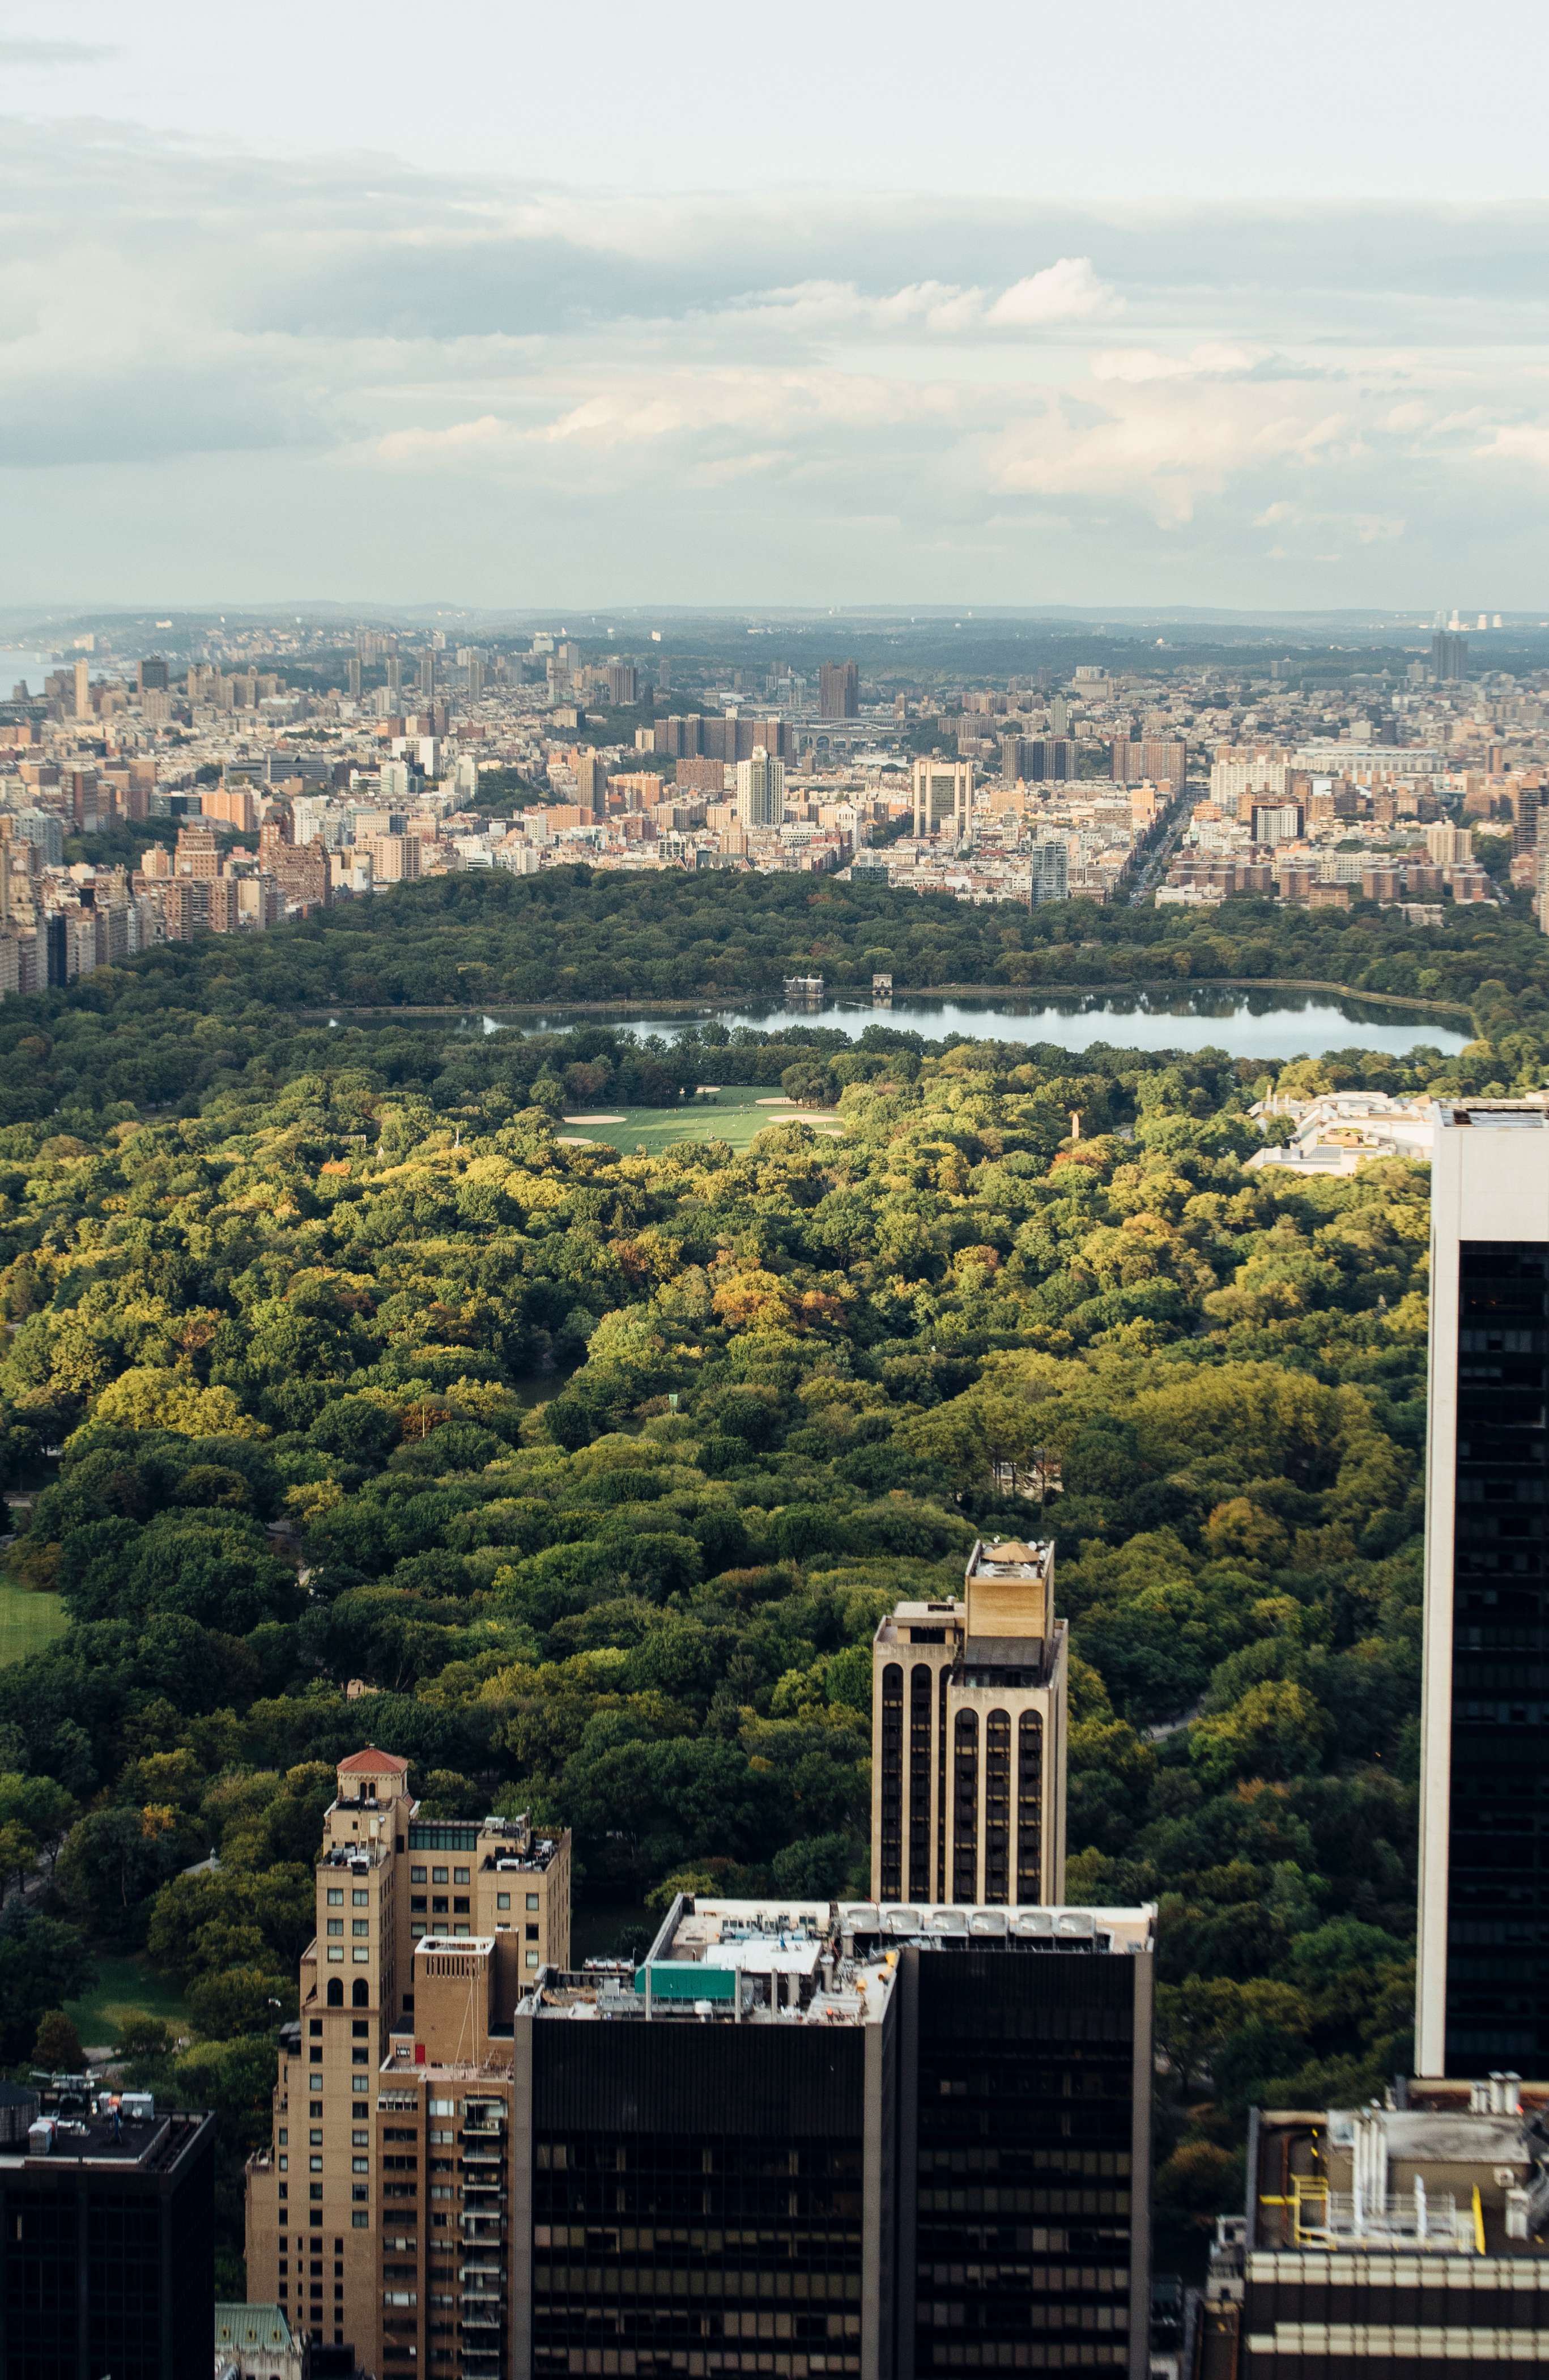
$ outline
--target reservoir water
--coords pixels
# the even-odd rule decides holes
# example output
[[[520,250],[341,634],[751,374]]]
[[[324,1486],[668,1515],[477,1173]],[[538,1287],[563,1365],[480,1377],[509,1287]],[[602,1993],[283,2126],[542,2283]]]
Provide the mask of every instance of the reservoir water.
[[[1151,993],[1103,993],[1057,999],[1005,996],[937,998],[910,992],[881,1007],[867,1001],[834,999],[814,1005],[748,1002],[733,1006],[655,1014],[626,1004],[609,1012],[566,1008],[487,1015],[484,1030],[556,1031],[582,1025],[609,1025],[642,1039],[655,1036],[671,1044],[707,1022],[768,1032],[798,1026],[835,1028],[858,1040],[872,1025],[914,1032],[932,1039],[963,1036],[1083,1050],[1097,1044],[1146,1050],[1222,1049],[1234,1057],[1280,1061],[1349,1049],[1402,1055],[1419,1046],[1454,1055],[1472,1038],[1458,1017],[1319,993],[1228,990],[1202,985]]]

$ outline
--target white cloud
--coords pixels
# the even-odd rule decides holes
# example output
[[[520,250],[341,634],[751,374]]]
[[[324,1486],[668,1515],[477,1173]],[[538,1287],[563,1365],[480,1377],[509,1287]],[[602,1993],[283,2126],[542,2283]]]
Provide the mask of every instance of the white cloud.
[[[1040,328],[1056,323],[1096,319],[1121,311],[1123,300],[1097,276],[1090,257],[1066,257],[1008,287],[988,310],[986,320],[992,327],[1016,329]]]

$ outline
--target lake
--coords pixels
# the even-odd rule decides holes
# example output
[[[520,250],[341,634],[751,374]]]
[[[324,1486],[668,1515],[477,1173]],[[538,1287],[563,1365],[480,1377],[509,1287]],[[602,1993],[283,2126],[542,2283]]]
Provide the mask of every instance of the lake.
[[[642,1039],[655,1035],[670,1044],[706,1021],[768,1031],[789,1026],[836,1027],[856,1040],[874,1024],[916,1032],[930,1038],[964,1035],[1025,1044],[1050,1043],[1079,1052],[1098,1042],[1146,1050],[1221,1048],[1233,1056],[1268,1061],[1354,1049],[1400,1055],[1422,1044],[1449,1055],[1459,1051],[1473,1036],[1427,1013],[1318,993],[1238,991],[1198,986],[1152,994],[1093,994],[1059,999],[901,995],[888,1007],[858,1000],[830,1000],[812,1007],[768,1002],[654,1015],[625,1004],[609,1013],[564,1008],[483,1020],[486,1032],[514,1026],[529,1031],[555,1031],[583,1025],[610,1025]]]

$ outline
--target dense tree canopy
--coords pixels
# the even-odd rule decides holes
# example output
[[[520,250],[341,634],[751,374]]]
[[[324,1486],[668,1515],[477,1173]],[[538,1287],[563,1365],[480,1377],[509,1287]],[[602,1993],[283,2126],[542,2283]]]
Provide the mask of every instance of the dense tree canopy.
[[[330,1032],[243,1003],[251,952],[203,948],[73,992],[12,1038],[0,1144],[0,1461],[38,1496],[10,1557],[17,1580],[63,1596],[71,1624],[47,1650],[0,1673],[0,1875],[41,1880],[0,1922],[7,2057],[26,2058],[42,2018],[83,1981],[91,1953],[141,1949],[185,1990],[195,2040],[179,2054],[139,2027],[146,2070],[222,2117],[224,2236],[236,2238],[236,2172],[267,2101],[272,2027],[311,1926],[311,1863],[335,1760],[369,1737],[408,1756],[425,1803],[451,1815],[522,1805],[575,1828],[583,1905],[642,1908],[684,1881],[818,1893],[865,1883],[872,1630],[901,1594],[950,1591],[977,1529],[1055,1535],[1058,1603],[1073,1626],[1071,1897],[1160,1901],[1161,2206],[1173,2228],[1232,2201],[1244,2109],[1265,2092],[1309,2104],[1370,2091],[1407,2058],[1419,1655],[1427,1178],[1398,1161],[1334,1183],[1244,1169],[1262,1073],[1228,1060],[923,1042],[879,1026],[858,1047],[824,1034],[643,1047],[607,1031],[487,1038],[425,1023]],[[745,1081],[808,1069],[804,1093],[839,1106],[843,1138],[775,1123],[742,1155],[709,1136],[633,1158],[557,1138],[555,1113],[574,1098],[676,1096],[714,1051]],[[1442,1059],[1333,1061],[1285,1070],[1284,1086],[1502,1087],[1543,1080],[1543,1044],[1525,1029]]]

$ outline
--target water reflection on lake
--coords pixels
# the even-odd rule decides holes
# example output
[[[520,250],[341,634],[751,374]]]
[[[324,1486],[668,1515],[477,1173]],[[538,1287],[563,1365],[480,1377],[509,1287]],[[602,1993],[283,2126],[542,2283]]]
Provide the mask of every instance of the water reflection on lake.
[[[1147,1050],[1222,1048],[1234,1057],[1272,1060],[1354,1049],[1400,1055],[1422,1044],[1451,1055],[1473,1038],[1452,1018],[1324,994],[1226,991],[1203,986],[1153,994],[1106,993],[1060,999],[938,998],[909,993],[882,1007],[863,1000],[832,999],[816,1005],[748,1002],[727,1008],[656,1014],[625,1004],[607,1013],[563,1008],[483,1019],[486,1029],[558,1030],[582,1025],[609,1025],[642,1038],[655,1035],[670,1044],[706,1022],[768,1031],[792,1026],[836,1027],[856,1040],[874,1024],[915,1032],[931,1038],[964,1035],[1025,1044],[1050,1043],[1076,1051],[1098,1043]]]

